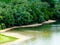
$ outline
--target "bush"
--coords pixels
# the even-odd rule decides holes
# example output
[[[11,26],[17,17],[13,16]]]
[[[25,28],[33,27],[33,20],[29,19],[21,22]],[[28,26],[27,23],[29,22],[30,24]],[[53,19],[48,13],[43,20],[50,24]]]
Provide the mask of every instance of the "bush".
[[[38,23],[44,22],[45,20],[43,16],[41,15],[40,14],[37,20],[38,20]]]
[[[7,3],[11,1],[12,0],[0,0],[0,2],[6,2]]]
[[[0,24],[2,22],[3,18],[4,17],[0,15]]]
[[[12,13],[7,9],[6,12],[5,10],[3,14],[2,14],[4,17],[4,23],[5,23],[7,27],[14,26],[14,18]]]
[[[55,19],[59,19],[60,21],[60,10],[56,10],[54,14]]]
[[[0,24],[0,31],[2,29]]]
[[[1,28],[3,29],[7,28],[6,27],[4,23],[1,23]]]
[[[1,14],[3,17],[3,22],[6,26],[7,27],[14,26],[14,19],[13,12],[10,6],[8,5],[6,5],[5,9],[4,7],[2,13]]]
[[[28,24],[32,22],[32,17],[33,19],[32,14],[31,16],[29,12],[27,12],[23,11],[25,12],[15,13],[18,14],[14,16],[16,16],[15,19],[15,25],[22,25],[25,24],[23,25]]]
[[[60,19],[60,12],[59,14],[60,10],[60,7],[58,7],[60,6],[55,6],[55,4],[53,0],[41,0],[44,2],[42,2],[39,0],[1,0],[0,3],[0,28],[1,26],[2,25],[6,25],[4,26],[9,27],[18,25],[22,25],[36,23],[40,23],[46,20],[53,19]],[[57,11],[57,7],[59,8]],[[5,28],[3,26],[1,27]],[[3,3],[2,4],[2,2],[3,2]],[[56,5],[57,5],[57,4],[56,3]],[[4,24],[2,24],[2,23],[3,23]]]

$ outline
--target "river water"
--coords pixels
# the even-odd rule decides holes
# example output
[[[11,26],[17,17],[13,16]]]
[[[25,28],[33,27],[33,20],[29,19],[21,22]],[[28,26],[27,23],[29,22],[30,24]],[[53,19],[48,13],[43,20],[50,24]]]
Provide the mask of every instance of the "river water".
[[[29,36],[33,36],[33,38],[25,41],[18,44],[16,45],[60,45],[60,24],[58,23],[51,23],[53,24],[48,24],[36,27],[25,28],[21,28],[12,30],[12,32],[17,32],[24,35]]]

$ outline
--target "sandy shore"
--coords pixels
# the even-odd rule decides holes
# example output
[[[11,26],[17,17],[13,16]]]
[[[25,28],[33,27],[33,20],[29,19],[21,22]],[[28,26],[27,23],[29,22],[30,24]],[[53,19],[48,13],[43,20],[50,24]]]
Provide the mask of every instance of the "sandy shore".
[[[43,22],[39,24],[34,24],[28,25],[20,26],[16,26],[9,28],[4,29],[0,31],[0,33],[8,31],[15,28],[24,27],[30,27],[39,26],[44,24],[56,22],[56,20],[49,20],[44,22]]]
[[[2,30],[1,29],[0,33],[6,35],[6,36],[10,36],[18,38],[16,41],[10,42],[4,44],[0,44],[1,45],[16,45],[26,40],[33,38],[32,36],[28,37],[30,36],[26,36],[18,33],[10,32],[5,32],[8,31],[14,28],[25,27],[31,27],[38,26],[49,23],[56,22],[55,20],[49,20],[42,23],[38,24],[27,25],[23,26],[16,26]]]
[[[0,33],[7,36],[10,36],[18,38],[16,41],[9,42],[2,44],[0,44],[1,45],[16,45],[26,40],[33,38],[32,36],[28,37],[30,36],[26,36],[18,33],[10,32],[3,32],[5,33]]]

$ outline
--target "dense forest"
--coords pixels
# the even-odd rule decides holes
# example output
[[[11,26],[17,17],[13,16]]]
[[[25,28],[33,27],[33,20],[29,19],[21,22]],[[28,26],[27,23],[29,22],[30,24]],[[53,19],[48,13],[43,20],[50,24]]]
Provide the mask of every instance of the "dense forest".
[[[60,18],[60,3],[59,2],[60,0],[59,1],[51,0],[0,0],[0,29],[2,29],[13,26],[17,26],[30,24],[37,23],[41,23],[42,22],[50,19],[55,20],[59,20]]]

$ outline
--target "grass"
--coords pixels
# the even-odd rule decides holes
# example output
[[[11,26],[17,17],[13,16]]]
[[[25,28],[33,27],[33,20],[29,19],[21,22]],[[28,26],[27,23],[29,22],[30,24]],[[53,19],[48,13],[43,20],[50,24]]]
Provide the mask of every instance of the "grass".
[[[13,41],[17,39],[18,38],[7,36],[6,36],[2,34],[0,34],[0,44],[1,44]]]

